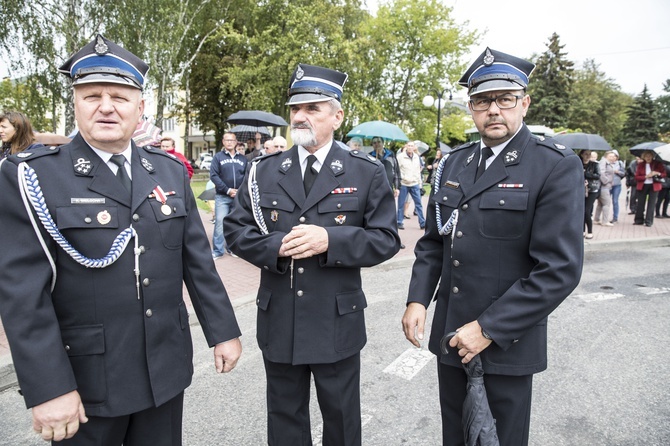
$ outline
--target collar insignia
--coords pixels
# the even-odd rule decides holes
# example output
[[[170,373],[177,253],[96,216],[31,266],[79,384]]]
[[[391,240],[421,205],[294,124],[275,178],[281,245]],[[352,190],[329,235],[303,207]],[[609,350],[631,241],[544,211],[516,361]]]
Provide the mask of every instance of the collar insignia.
[[[475,152],[474,152],[467,158],[466,163],[467,164],[469,164],[473,159],[475,155]]]
[[[292,160],[291,158],[287,158],[283,160],[280,167],[282,171],[286,172],[292,165]]]
[[[78,158],[76,164],[74,164],[74,168],[77,173],[80,173],[86,175],[90,172],[92,166],[90,161],[84,158]]]
[[[519,155],[517,150],[512,150],[514,151],[506,152],[504,160],[506,164],[508,164],[515,161],[518,157]]]
[[[148,159],[141,157],[141,163],[142,165],[148,172],[152,173],[156,170],[155,169]]]
[[[330,167],[333,172],[337,174],[338,173],[342,171],[343,169],[342,161],[340,160],[333,160],[331,163]]]

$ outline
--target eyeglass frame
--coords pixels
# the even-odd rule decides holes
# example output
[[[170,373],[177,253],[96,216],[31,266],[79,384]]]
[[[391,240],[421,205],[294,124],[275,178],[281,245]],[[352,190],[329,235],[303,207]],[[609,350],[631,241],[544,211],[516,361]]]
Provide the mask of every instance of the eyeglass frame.
[[[522,99],[527,95],[517,95],[510,93],[506,93],[493,97],[480,98],[478,99],[488,101],[488,106],[485,108],[476,109],[474,105],[473,98],[468,101],[470,107],[472,111],[488,111],[492,103],[495,102],[497,107],[501,110],[505,110],[514,109],[518,104],[518,99]],[[506,97],[511,97],[515,98],[514,105],[507,107],[503,107],[498,103],[498,99]]]

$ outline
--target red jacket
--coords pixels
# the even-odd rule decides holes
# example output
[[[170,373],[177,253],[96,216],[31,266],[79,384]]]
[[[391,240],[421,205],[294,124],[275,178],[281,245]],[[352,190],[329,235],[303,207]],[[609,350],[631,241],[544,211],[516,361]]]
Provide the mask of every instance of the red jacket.
[[[190,163],[184,155],[179,152],[177,152],[175,148],[170,150],[165,151],[173,156],[174,156],[182,162],[185,166],[188,172],[189,178],[192,178],[194,172],[193,168]]]
[[[638,190],[642,190],[646,179],[646,167],[647,163],[643,161],[638,163],[636,173],[635,172],[636,188]],[[662,178],[667,178],[666,170],[663,164],[659,161],[653,160],[650,165],[652,171],[660,172]],[[657,192],[662,189],[662,184],[657,182],[653,182],[653,191]]]

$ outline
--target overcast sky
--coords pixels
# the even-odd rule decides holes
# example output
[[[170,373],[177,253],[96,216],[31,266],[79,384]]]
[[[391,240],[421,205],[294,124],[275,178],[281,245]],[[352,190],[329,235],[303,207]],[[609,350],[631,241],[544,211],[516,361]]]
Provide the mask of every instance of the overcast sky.
[[[581,68],[584,59],[594,59],[602,72],[615,81],[624,92],[636,95],[640,93],[646,83],[650,93],[655,98],[663,93],[663,82],[670,79],[670,0],[560,0],[556,1],[532,0],[497,1],[493,0],[441,0],[445,5],[453,8],[453,16],[459,24],[469,20],[468,29],[486,32],[479,45],[474,46],[468,62],[474,61],[488,46],[499,51],[521,57],[528,57],[534,53],[541,53],[547,50],[546,44],[554,31],[558,34],[568,59],[575,62],[575,68]],[[377,0],[367,0],[370,10],[374,10]],[[508,31],[510,25],[501,26],[502,21],[512,24],[513,31]]]

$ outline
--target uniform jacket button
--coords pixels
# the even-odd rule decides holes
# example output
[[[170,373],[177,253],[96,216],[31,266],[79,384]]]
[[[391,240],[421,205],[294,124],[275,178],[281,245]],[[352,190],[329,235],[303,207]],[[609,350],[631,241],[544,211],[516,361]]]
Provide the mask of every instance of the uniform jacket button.
[[[304,273],[304,269],[303,267],[299,267],[297,270],[297,271],[299,274],[303,274]]]
[[[275,206],[279,203],[277,201],[273,201],[272,204],[274,206]]]
[[[133,214],[132,219],[136,222],[140,220],[140,216],[137,214]]]
[[[469,206],[468,204],[465,204],[462,206],[462,210],[466,210],[470,207]]]
[[[145,313],[148,318],[152,317],[153,313],[151,309],[147,309]]]
[[[460,266],[460,262],[457,260],[453,260],[453,266],[458,267]]]
[[[269,266],[265,265],[264,264],[263,269],[267,271],[268,270],[270,269]]]
[[[445,195],[442,199],[443,201],[447,201],[448,199],[447,195],[446,197]]]
[[[502,206],[505,204],[505,200],[500,199],[502,200],[499,201],[499,205]]]
[[[342,261],[339,261],[339,260],[335,262],[336,267],[337,266],[341,266],[342,265]]]
[[[352,310],[356,310],[357,306],[355,305],[353,305],[352,308]]]
[[[296,293],[298,297],[302,297],[304,293],[303,292],[302,290],[298,290],[297,293]]]
[[[462,231],[457,231],[456,236],[457,238],[461,238],[463,235]]]
[[[306,220],[304,216],[302,216],[299,218],[299,222],[301,223],[304,223]]]
[[[71,349],[69,345],[65,345],[64,348],[66,351],[70,351],[70,349]]]
[[[145,287],[150,285],[150,281],[151,282],[149,278],[145,278],[142,283]]]
[[[460,291],[458,287],[454,287],[453,286],[452,291],[454,294],[458,294],[459,292]]]
[[[143,245],[139,247],[139,250],[141,254],[144,254],[146,251],[146,249]]]
[[[342,205],[341,203],[338,203],[336,207],[339,209],[343,206]]]
[[[85,220],[84,218],[85,223],[90,224],[92,221],[93,220],[89,217],[85,217]]]

